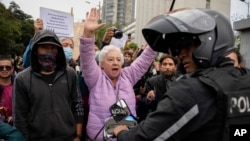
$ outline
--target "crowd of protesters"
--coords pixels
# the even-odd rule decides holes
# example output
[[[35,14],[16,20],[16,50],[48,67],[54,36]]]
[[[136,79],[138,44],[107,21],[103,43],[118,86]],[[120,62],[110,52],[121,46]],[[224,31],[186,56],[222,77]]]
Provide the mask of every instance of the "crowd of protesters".
[[[186,73],[190,73],[185,70],[180,58],[166,53],[157,52],[151,48],[149,44],[145,44],[135,50],[128,48],[120,48],[110,43],[115,33],[112,27],[107,29],[100,47],[96,46],[95,39],[95,31],[104,25],[104,23],[98,23],[100,11],[93,7],[86,15],[86,19],[83,26],[84,30],[80,39],[80,55],[77,60],[73,59],[73,55],[74,41],[68,37],[63,37],[59,38],[53,31],[43,29],[43,23],[42,19],[37,19],[34,23],[34,27],[35,31],[34,36],[30,41],[23,55],[13,59],[8,56],[0,56],[0,139],[5,139],[33,141],[43,141],[47,140],[64,141],[99,141],[103,140],[103,126],[110,115],[109,107],[120,99],[125,99],[133,115],[137,117],[138,123],[142,122],[151,113],[157,110],[158,103],[163,99],[164,95],[176,81],[182,78]],[[227,57],[232,59],[235,67],[240,68],[244,68],[243,62],[241,56],[238,51],[234,49]],[[126,45],[130,42],[129,38]]]

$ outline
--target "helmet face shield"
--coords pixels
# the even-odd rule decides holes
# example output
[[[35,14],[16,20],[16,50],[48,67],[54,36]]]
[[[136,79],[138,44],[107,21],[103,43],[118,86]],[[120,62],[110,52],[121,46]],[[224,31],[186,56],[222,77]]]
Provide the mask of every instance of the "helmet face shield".
[[[186,48],[195,45],[193,46],[198,47],[200,44],[201,43],[199,39],[196,35],[184,33],[181,33],[177,34],[171,34],[166,36],[166,38],[170,41],[168,42],[169,46],[168,46],[169,48],[168,53],[172,55],[173,56],[177,56],[179,55],[182,48]]]
[[[216,24],[214,19],[212,17],[205,13],[197,9],[185,9],[187,10],[177,11],[177,12],[164,15],[160,15],[156,17],[155,17],[143,28],[142,32],[147,43],[156,51],[163,52],[167,53],[169,50],[169,42],[172,42],[173,38],[169,39],[170,38],[167,38],[169,34],[180,33],[199,34],[207,32],[214,29]],[[173,40],[180,40],[180,37],[174,36],[178,38]]]

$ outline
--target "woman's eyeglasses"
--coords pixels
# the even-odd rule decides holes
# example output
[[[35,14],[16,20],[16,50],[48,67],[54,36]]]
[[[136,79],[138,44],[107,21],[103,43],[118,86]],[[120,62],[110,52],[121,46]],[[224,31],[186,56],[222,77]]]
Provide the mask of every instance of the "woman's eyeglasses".
[[[12,68],[12,66],[0,66],[0,71],[3,71],[5,68],[5,70],[10,71]]]

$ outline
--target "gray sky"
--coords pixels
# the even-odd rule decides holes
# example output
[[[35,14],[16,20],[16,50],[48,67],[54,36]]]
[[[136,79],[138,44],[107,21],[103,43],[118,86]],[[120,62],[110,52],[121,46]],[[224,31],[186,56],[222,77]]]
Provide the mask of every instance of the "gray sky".
[[[81,20],[85,18],[85,13],[92,7],[99,7],[99,1],[102,5],[102,0],[14,0],[17,3],[24,12],[28,14],[33,16],[34,20],[40,16],[40,7],[43,7],[69,13],[72,6],[74,9],[74,21],[83,21]],[[240,1],[241,0],[231,0],[231,14],[230,12],[231,21],[237,21],[243,19],[247,17],[248,8],[248,4],[246,3],[250,3],[250,0],[245,0],[245,3]],[[0,2],[4,3],[7,8],[8,8],[9,4],[12,0],[0,0]]]
[[[40,7],[42,7],[60,11],[70,13],[71,9],[73,6],[74,20],[75,21],[79,22],[86,17],[85,16],[86,12],[90,10],[91,7],[99,7],[99,2],[102,3],[102,0],[0,0],[6,7],[7,8],[9,7],[9,3],[12,1],[16,1],[14,2],[19,5],[21,10],[23,10],[25,13],[30,15],[33,16],[33,19],[40,17]]]

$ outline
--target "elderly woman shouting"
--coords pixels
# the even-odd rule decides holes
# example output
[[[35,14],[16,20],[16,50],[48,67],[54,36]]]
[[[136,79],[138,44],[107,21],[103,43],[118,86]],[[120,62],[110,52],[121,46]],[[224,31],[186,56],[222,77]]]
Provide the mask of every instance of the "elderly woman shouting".
[[[95,41],[95,30],[105,25],[104,23],[98,24],[99,17],[101,12],[95,8],[92,8],[91,11],[87,12],[85,21],[83,34],[80,38],[80,57],[81,67],[85,81],[90,91],[89,101],[90,105],[90,109],[88,118],[87,129],[87,133],[90,139],[97,141],[103,140],[102,128],[106,119],[110,117],[109,107],[113,104],[119,99],[123,98],[129,106],[133,115],[136,115],[136,102],[135,95],[133,90],[133,86],[146,72],[153,61],[157,53],[153,51],[150,47],[147,47],[139,57],[128,67],[122,69],[123,60],[124,60],[121,50],[117,47],[113,45],[109,45],[104,47],[101,51],[99,55],[99,67],[95,60],[95,53],[93,48]],[[98,134],[100,130],[102,133]]]

